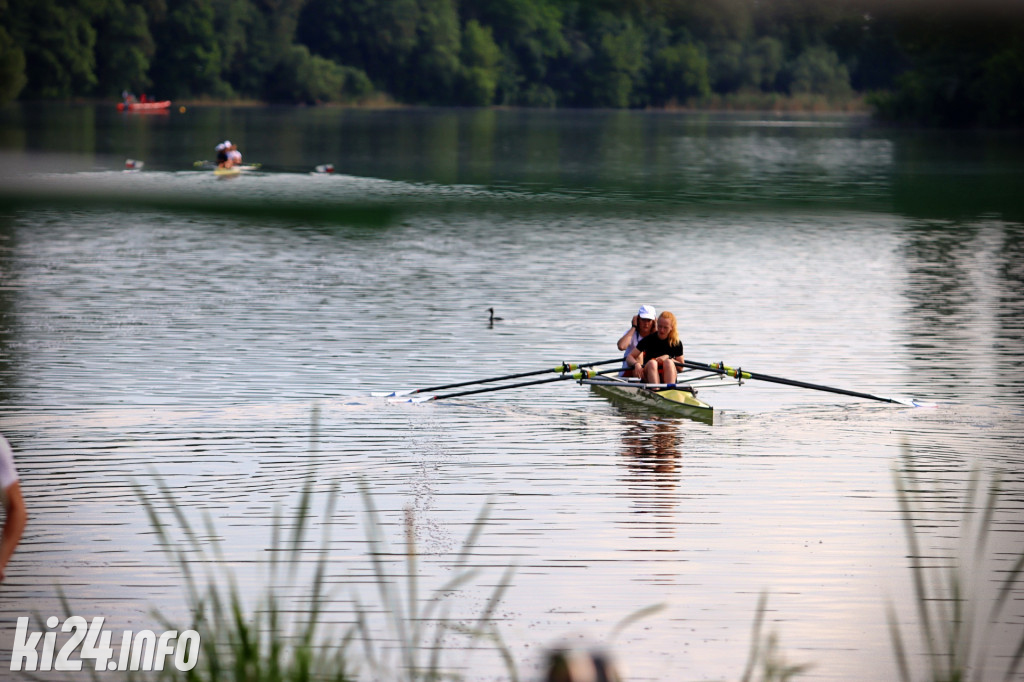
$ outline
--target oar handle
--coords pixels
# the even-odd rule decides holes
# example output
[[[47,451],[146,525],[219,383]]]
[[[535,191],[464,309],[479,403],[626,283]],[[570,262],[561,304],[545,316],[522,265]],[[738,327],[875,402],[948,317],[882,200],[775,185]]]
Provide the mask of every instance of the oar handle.
[[[684,361],[684,366],[709,371],[739,379],[751,379],[816,390],[890,403],[903,404],[903,401],[892,398],[805,382],[801,381],[752,372],[745,371],[740,368],[735,368],[727,366],[722,363],[703,363],[688,361]]]

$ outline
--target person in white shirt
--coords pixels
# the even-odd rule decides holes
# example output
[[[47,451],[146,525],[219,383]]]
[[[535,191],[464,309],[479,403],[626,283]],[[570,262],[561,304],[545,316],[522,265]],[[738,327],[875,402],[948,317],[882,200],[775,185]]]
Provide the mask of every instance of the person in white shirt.
[[[5,516],[0,541],[0,583],[4,580],[7,566],[21,538],[27,522],[27,514],[13,457],[13,452],[6,438],[0,435],[0,500],[5,512]]]
[[[617,346],[620,351],[624,351],[622,370],[618,376],[629,377],[634,375],[633,369],[627,365],[626,359],[642,338],[654,332],[657,315],[655,308],[648,305],[641,305],[637,313],[632,320],[632,327],[617,341]]]

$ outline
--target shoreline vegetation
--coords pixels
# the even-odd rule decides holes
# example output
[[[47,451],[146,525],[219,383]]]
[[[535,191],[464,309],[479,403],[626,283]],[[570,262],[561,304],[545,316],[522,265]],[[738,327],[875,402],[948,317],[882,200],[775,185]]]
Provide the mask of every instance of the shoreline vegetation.
[[[654,112],[765,112],[788,113],[836,113],[869,114],[873,111],[863,96],[834,101],[823,95],[800,95],[792,96],[775,93],[734,93],[728,95],[712,96],[703,101],[683,103],[671,102],[658,106],[650,105],[639,110]],[[321,103],[313,106],[364,109],[398,109],[425,106],[399,102],[387,96],[382,96],[354,102]],[[227,107],[258,107],[281,106],[281,103],[244,99],[225,100],[207,99],[191,99],[173,102],[188,107],[218,106]],[[492,104],[487,106],[464,108],[474,108],[504,110],[530,109],[534,107]],[[291,106],[308,106],[301,103]]]
[[[835,100],[822,95],[785,95],[777,93],[734,93],[726,95],[713,95],[703,100],[683,103],[671,102],[656,106],[650,105],[636,111],[679,113],[743,112],[871,115],[872,109],[867,98],[863,95]],[[284,106],[304,107],[309,106],[344,109],[368,109],[459,108],[501,110],[537,109],[529,106],[492,104],[485,106],[426,105],[400,102],[384,94],[356,101],[340,102],[325,102],[313,104],[275,102],[245,98],[185,98],[172,101],[172,111],[177,111],[179,106],[190,108],[212,107],[255,108]],[[115,106],[117,101],[106,98],[79,98],[70,99],[71,103]],[[607,107],[562,107],[562,109],[589,110],[612,110]],[[21,104],[43,103],[47,100],[22,101]]]
[[[817,0],[642,0],[598,2],[583,0],[393,0],[284,0],[280,2],[197,0],[169,5],[141,0],[10,0],[0,5],[0,101],[65,100],[78,97],[111,98],[146,93],[153,99],[178,101],[257,101],[271,104],[480,107],[809,111],[870,110],[882,120],[942,127],[1024,127],[1024,4],[996,0],[843,0],[828,3]]]

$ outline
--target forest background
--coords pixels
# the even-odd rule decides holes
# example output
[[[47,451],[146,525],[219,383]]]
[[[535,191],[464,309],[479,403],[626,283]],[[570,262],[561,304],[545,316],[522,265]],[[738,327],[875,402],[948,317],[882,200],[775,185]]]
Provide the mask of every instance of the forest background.
[[[1024,126],[1024,0],[363,0],[0,0],[0,101],[120,97],[125,90],[161,99],[293,103],[391,103],[457,106],[779,108],[840,109],[869,105],[881,118],[944,126]]]

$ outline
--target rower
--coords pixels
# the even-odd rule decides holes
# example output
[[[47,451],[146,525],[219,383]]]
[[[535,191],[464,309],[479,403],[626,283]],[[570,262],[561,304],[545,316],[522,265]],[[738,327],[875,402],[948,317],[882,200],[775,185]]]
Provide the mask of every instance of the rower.
[[[215,148],[216,154],[216,163],[218,167],[227,168],[231,166],[231,163],[229,158],[230,142],[228,141],[219,143]]]
[[[617,341],[617,346],[620,351],[624,351],[622,368],[619,377],[628,377],[635,376],[632,367],[627,363],[627,359],[640,340],[654,331],[657,315],[654,306],[641,305],[637,313],[632,319],[632,327]]]
[[[643,381],[652,384],[663,383],[673,385],[676,381],[678,368],[683,366],[684,358],[683,345],[678,335],[676,318],[671,312],[665,311],[657,318],[656,332],[643,338],[630,353],[627,359],[627,363]]]
[[[228,159],[231,165],[242,165],[242,156],[238,149],[236,144],[230,144],[228,152]]]

